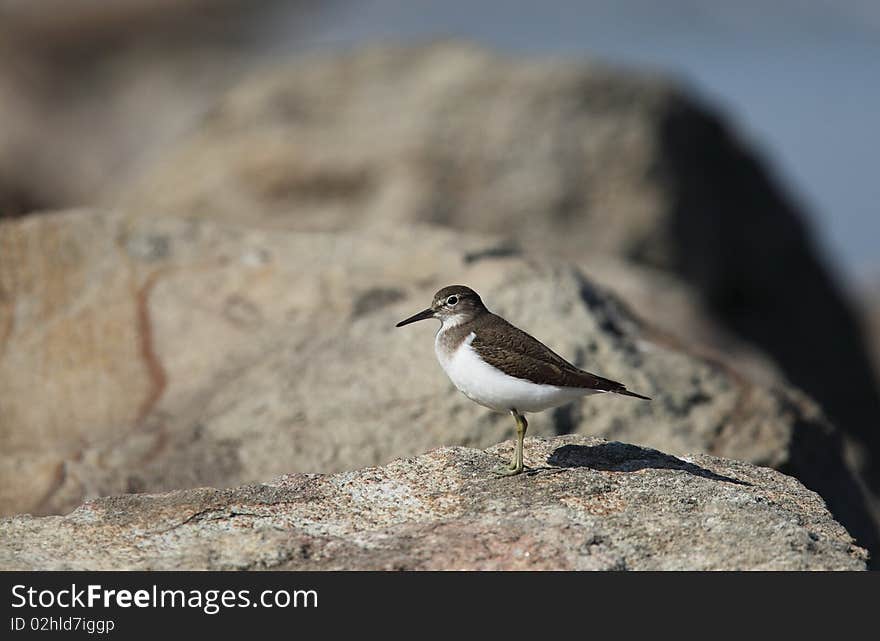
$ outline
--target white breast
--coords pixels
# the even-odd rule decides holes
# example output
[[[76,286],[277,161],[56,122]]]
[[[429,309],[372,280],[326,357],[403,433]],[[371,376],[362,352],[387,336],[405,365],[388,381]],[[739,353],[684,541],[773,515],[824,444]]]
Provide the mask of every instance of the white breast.
[[[535,383],[508,375],[482,360],[471,345],[477,335],[472,331],[454,353],[450,356],[440,347],[441,328],[435,339],[435,352],[442,367],[454,385],[470,399],[493,410],[504,412],[515,409],[521,412],[535,412],[561,405],[582,396],[597,392],[589,389],[560,387]]]

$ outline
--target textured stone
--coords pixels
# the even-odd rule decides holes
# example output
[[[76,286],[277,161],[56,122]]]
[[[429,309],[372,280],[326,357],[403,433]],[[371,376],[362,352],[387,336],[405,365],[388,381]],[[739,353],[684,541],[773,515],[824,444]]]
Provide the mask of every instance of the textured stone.
[[[529,569],[602,570],[864,570],[866,554],[829,514],[820,497],[792,478],[769,469],[704,455],[678,458],[653,450],[588,437],[527,438],[525,459],[536,471],[514,478],[495,478],[489,470],[512,451],[512,441],[484,451],[460,447],[437,449],[415,458],[395,460],[387,465],[331,475],[289,474],[265,484],[220,490],[203,488],[161,494],[116,496],[90,501],[65,517],[16,517],[0,520],[0,570],[118,570],[411,569],[518,570]]]
[[[714,112],[661,76],[560,59],[506,58],[457,43],[418,47],[371,47],[339,53],[311,55],[247,78],[216,105],[198,127],[131,182],[112,183],[104,198],[147,212],[187,212],[204,217],[307,230],[329,230],[416,221],[500,234],[523,245],[576,262],[608,254],[673,274],[688,285],[698,327],[705,328],[707,319],[723,331],[704,332],[658,313],[656,322],[693,345],[695,339],[723,339],[708,344],[731,359],[730,337],[756,360],[771,361],[791,382],[808,393],[859,448],[867,479],[880,492],[880,468],[871,468],[880,448],[880,387],[863,338],[846,299],[823,266],[797,210],[756,157]]]
[[[206,485],[225,486],[259,481],[288,472],[341,472],[451,444],[487,447],[512,435],[513,421],[472,403],[453,388],[434,359],[431,322],[395,329],[395,322],[425,307],[435,290],[455,280],[481,291],[487,305],[577,364],[654,398],[650,404],[615,396],[594,397],[530,418],[530,434],[584,433],[656,447],[674,454],[701,451],[783,469],[823,495],[836,515],[866,545],[875,532],[860,489],[842,461],[840,436],[808,398],[783,384],[756,384],[724,364],[689,353],[685,346],[638,319],[618,299],[563,262],[521,253],[497,252],[498,240],[425,226],[329,233],[271,231],[179,218],[138,218],[107,212],[75,211],[0,224],[0,242],[20,250],[0,253],[0,280],[6,293],[0,300],[0,318],[14,318],[0,352],[0,379],[5,407],[0,424],[7,446],[0,454],[4,512],[64,513],[88,497]],[[40,340],[51,332],[70,337],[70,342]],[[61,246],[68,260],[56,261]]]

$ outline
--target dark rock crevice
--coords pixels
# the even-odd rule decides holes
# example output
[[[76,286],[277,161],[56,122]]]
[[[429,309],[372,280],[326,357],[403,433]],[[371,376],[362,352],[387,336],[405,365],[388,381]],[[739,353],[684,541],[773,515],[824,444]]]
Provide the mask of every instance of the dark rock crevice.
[[[721,120],[684,98],[670,105],[660,130],[666,169],[663,179],[671,185],[674,201],[666,240],[672,254],[658,264],[656,257],[645,255],[632,257],[675,272],[696,289],[719,324],[763,350],[778,364],[788,380],[817,400],[835,425],[867,450],[865,475],[874,491],[880,490],[880,471],[877,464],[880,448],[880,386],[869,356],[869,349],[850,304],[822,260],[795,205],[774,182],[772,174],[754,154],[744,148]]]

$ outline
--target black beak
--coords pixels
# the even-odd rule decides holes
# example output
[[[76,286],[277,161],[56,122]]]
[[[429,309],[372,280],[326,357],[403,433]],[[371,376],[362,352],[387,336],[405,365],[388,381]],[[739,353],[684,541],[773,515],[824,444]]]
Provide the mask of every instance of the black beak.
[[[422,320],[428,319],[434,317],[434,311],[432,308],[428,308],[408,318],[397,323],[395,327],[401,327],[408,324]]]

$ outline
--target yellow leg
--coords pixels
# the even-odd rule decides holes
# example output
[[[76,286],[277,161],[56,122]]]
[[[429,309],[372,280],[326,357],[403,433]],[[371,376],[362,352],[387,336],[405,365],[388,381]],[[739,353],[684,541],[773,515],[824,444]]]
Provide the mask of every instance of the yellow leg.
[[[511,413],[516,422],[516,429],[517,439],[515,447],[514,456],[509,466],[496,468],[493,473],[502,476],[510,476],[517,475],[523,472],[524,468],[523,457],[523,444],[528,425],[525,416],[521,414],[516,410],[512,408]]]

